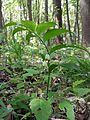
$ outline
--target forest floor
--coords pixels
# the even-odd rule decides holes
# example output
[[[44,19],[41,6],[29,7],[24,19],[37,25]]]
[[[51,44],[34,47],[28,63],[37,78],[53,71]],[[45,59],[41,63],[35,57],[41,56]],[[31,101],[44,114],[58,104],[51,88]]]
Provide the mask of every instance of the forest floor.
[[[11,98],[13,96],[16,94],[17,94],[16,88],[15,84],[14,84],[8,81],[10,81],[10,76],[11,78],[10,74],[9,74],[3,70],[1,70],[0,73],[0,98],[6,106],[6,108],[9,108],[13,106],[8,102]],[[90,104],[87,104],[86,100],[83,98],[81,98],[75,103],[77,107],[76,106],[75,114],[76,120],[90,120]],[[50,120],[66,120],[66,114],[59,110],[57,104],[58,103],[55,103],[52,105],[53,111],[54,114],[51,116]],[[17,119],[12,116],[12,112],[10,112],[7,116],[6,118],[5,116],[5,120],[15,120]],[[26,115],[27,110],[25,111],[21,110],[21,107],[18,113],[19,115],[20,113],[21,118],[25,113]],[[31,89],[30,87],[30,90],[26,89],[25,92],[28,91],[27,94],[27,95],[31,94],[28,92],[32,92],[32,90],[36,92],[33,87],[33,85]],[[78,99],[74,96],[70,96],[67,98],[71,101],[75,101],[75,99]],[[29,120],[35,120],[35,118],[33,115],[30,119],[29,117]],[[31,78],[30,77],[26,80],[29,81],[30,81]],[[4,87],[4,86],[2,87],[2,83],[4,85],[8,85]],[[42,90],[43,88],[42,84],[41,86],[40,86]],[[61,115],[60,116],[62,117],[59,117],[59,114],[63,114]],[[34,82],[34,80],[31,81]],[[18,111],[16,110],[15,110],[16,112]],[[58,115],[59,118],[57,118]],[[0,108],[1,110],[1,106]],[[28,118],[26,119],[28,120]],[[90,98],[89,99],[90,101]]]

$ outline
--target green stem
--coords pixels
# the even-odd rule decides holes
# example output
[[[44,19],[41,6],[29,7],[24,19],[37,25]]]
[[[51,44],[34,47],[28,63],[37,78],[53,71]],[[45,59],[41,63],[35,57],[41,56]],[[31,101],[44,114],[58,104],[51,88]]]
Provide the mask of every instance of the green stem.
[[[47,87],[46,98],[48,98],[49,89],[50,83],[50,61],[49,59],[47,64],[48,68],[48,78]],[[50,55],[49,52],[49,50],[46,44],[44,43],[43,38],[42,38],[36,33],[34,33],[39,39],[45,47],[48,55]]]
[[[38,34],[34,32],[34,33],[39,39],[45,47],[47,51],[48,55],[49,53],[49,51],[47,46],[43,40],[43,38],[41,38]]]
[[[49,88],[50,84],[50,61],[49,59],[47,64],[48,68],[48,76],[47,89],[47,95],[46,93],[48,99]]]

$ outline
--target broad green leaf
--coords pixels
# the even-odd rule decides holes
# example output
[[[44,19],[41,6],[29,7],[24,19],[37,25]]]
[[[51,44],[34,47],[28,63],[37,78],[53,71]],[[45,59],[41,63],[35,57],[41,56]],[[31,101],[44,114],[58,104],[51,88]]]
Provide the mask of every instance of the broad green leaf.
[[[34,113],[37,120],[48,120],[48,119],[52,112],[51,102],[48,100],[48,101],[41,99],[40,99],[36,98],[38,99],[33,99],[30,103],[30,107],[32,111],[32,113]]]
[[[60,102],[59,107],[61,110],[65,111],[66,108],[66,113],[68,120],[75,120],[74,109],[73,105],[68,101],[66,100],[62,100],[64,101]]]
[[[90,53],[85,47],[77,45],[68,45],[64,44],[60,44],[58,45],[57,45],[53,47],[50,49],[50,53],[52,53],[56,51],[57,50],[59,50],[63,48],[76,48],[84,51],[88,53],[90,57]]]
[[[4,28],[6,27],[18,25],[17,24],[16,22],[10,22],[6,24],[5,23]]]
[[[28,42],[31,37],[35,37],[35,35],[30,32],[26,34],[26,40],[28,40]]]
[[[64,33],[68,32],[68,30],[64,29],[53,29],[49,30],[45,33],[43,37],[44,41],[47,41],[58,36],[63,34]]]
[[[74,93],[80,97],[81,97],[88,94],[89,92],[90,94],[90,89],[88,88],[73,88]]]
[[[68,47],[67,46],[66,44],[61,44],[57,45],[53,47],[50,49],[50,53],[52,53],[56,51],[57,50],[64,48]]]
[[[18,32],[25,30],[27,29],[20,27],[18,27],[13,30],[13,35]]]
[[[85,80],[78,80],[74,82],[73,83],[73,88],[74,88],[81,84],[85,82]]]
[[[25,88],[24,87],[24,82],[19,83],[17,85],[17,89]]]
[[[50,72],[52,72],[52,70],[53,70],[59,65],[55,64],[51,64],[49,68]]]
[[[56,23],[54,22],[48,22],[44,23],[41,23],[37,26],[36,31],[39,35],[40,34],[44,32],[50,28],[50,27],[54,27]]]
[[[36,23],[32,21],[26,20],[25,21],[21,21],[21,26],[27,27],[25,28],[29,30],[31,31],[35,31],[36,25]]]

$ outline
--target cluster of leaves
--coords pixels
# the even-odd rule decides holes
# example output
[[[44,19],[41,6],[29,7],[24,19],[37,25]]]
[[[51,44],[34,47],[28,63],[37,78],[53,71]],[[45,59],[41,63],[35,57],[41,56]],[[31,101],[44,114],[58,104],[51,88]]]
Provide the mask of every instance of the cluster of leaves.
[[[8,59],[10,67],[10,70],[9,68],[1,67],[0,70],[3,71],[7,71],[9,80],[2,83],[1,83],[0,87],[2,98],[0,95],[1,99],[0,106],[1,106],[0,111],[0,119],[5,119],[10,113],[14,116],[16,120],[30,119],[31,118],[32,120],[36,118],[36,120],[48,120],[50,116],[51,116],[56,112],[54,106],[52,105],[56,100],[58,112],[61,110],[66,113],[66,116],[63,116],[69,120],[75,120],[74,109],[74,105],[65,97],[70,93],[71,93],[80,97],[82,97],[90,92],[90,90],[87,86],[87,83],[86,85],[87,89],[83,85],[83,83],[88,82],[90,74],[90,60],[86,60],[81,57],[79,52],[78,52],[80,57],[75,57],[75,54],[71,55],[71,53],[68,53],[68,48],[70,52],[73,51],[78,50],[83,51],[90,56],[90,52],[85,48],[79,45],[74,45],[60,44],[56,45],[48,46],[48,41],[50,41],[54,38],[67,32],[68,32],[68,30],[55,28],[56,23],[52,22],[42,23],[38,25],[35,23],[31,21],[21,21],[20,23],[14,22],[9,23],[5,25],[5,28],[9,26],[15,26],[14,30],[13,31],[13,39],[14,39],[11,43],[7,48],[12,55],[11,57],[9,53]],[[24,49],[25,45],[23,45],[15,39],[16,32],[17,33],[21,31],[26,31],[26,40],[28,41],[33,39],[36,38],[36,41],[39,40],[39,45],[40,43],[42,47],[44,47],[42,51],[38,49],[38,52],[34,52],[32,57],[31,55],[32,62],[31,60],[29,64],[23,58],[23,54],[25,53]],[[61,81],[57,83],[57,84],[52,81],[54,77],[59,77]],[[62,60],[56,60],[55,56],[60,56]],[[5,114],[2,114],[2,109],[5,110]],[[6,107],[4,107],[11,104],[10,108]],[[39,63],[36,59],[40,59]],[[60,54],[62,54],[63,53],[62,57]],[[35,51],[35,49],[32,50]],[[35,57],[38,56],[38,58]]]

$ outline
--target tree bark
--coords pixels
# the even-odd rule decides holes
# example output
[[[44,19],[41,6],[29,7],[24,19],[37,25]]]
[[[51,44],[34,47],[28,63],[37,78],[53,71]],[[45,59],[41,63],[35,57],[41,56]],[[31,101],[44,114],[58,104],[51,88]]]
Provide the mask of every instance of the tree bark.
[[[62,26],[62,11],[61,4],[61,0],[53,0],[53,2],[57,10],[56,11],[55,16],[58,22],[59,26],[60,29]]]
[[[76,11],[76,18],[77,28],[78,40],[78,44],[80,41],[80,33],[79,29],[80,31],[79,24],[79,0],[77,0],[77,4]]]
[[[2,23],[3,19],[2,14],[2,1],[0,0],[0,30],[2,28],[3,24]]]
[[[69,17],[69,13],[68,4],[68,0],[66,0],[66,5],[67,17],[67,21],[68,27],[70,38],[71,43],[73,43],[71,31],[70,21]]]
[[[28,11],[29,19],[30,20],[32,21],[32,0],[27,0]]]
[[[55,18],[58,22],[59,28],[63,27],[62,26],[62,11],[61,4],[61,0],[53,0],[53,2],[56,8],[55,14]],[[56,43],[62,43],[63,42],[63,38],[60,36],[58,36],[58,41],[57,39]]]
[[[82,31],[83,41],[86,45],[90,47],[90,0],[80,0],[81,13],[82,21]]]
[[[48,0],[45,0],[45,20],[48,21]]]

